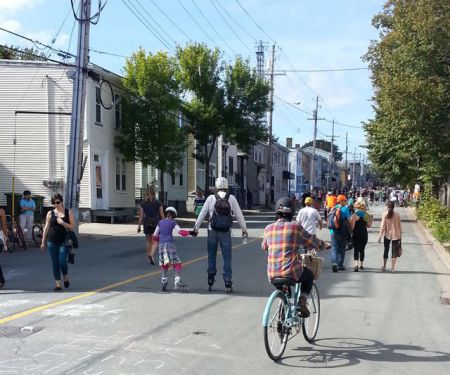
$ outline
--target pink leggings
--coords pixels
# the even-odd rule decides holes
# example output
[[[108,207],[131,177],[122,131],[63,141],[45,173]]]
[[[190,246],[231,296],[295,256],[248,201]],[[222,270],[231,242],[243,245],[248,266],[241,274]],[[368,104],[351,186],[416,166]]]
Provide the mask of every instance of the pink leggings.
[[[180,263],[175,263],[177,264],[173,264],[173,268],[176,274],[179,274],[181,272],[182,264]],[[167,272],[169,268],[169,265],[162,265],[161,267],[162,271],[166,271]]]

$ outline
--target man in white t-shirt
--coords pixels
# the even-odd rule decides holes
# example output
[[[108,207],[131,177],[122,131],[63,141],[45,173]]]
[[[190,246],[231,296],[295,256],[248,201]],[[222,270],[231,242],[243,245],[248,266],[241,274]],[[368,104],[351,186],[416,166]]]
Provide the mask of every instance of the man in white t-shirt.
[[[317,209],[313,208],[312,206],[314,202],[312,197],[307,197],[305,200],[305,204],[306,206],[299,211],[296,220],[301,223],[302,227],[309,233],[314,236],[316,235],[316,223],[318,223],[321,230],[322,228],[322,220],[319,213]]]

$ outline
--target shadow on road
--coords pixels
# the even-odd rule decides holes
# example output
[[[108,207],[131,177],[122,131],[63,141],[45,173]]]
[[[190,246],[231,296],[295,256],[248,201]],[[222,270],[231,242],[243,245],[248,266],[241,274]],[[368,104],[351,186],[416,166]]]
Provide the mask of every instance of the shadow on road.
[[[399,344],[388,345],[375,340],[360,338],[326,338],[315,341],[312,347],[299,347],[295,349],[299,355],[284,357],[278,364],[289,367],[308,368],[314,367],[319,368],[337,368],[357,365],[361,362],[365,361],[380,362],[419,362],[423,363],[440,362],[450,362],[450,354],[444,352],[428,350],[424,347],[411,345]]]

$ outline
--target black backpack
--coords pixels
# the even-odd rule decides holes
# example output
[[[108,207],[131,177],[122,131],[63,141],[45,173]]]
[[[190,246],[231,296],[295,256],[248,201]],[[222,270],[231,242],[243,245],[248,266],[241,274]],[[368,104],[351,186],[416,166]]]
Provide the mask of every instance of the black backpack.
[[[231,207],[229,202],[229,198],[230,194],[228,192],[223,199],[217,193],[215,194],[216,202],[214,206],[214,211],[210,221],[211,228],[214,230],[224,232],[231,230],[233,219],[231,213]]]

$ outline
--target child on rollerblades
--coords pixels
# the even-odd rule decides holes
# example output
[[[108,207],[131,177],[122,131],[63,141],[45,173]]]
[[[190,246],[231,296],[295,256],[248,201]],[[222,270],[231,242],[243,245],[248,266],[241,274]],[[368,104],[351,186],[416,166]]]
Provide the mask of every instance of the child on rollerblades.
[[[159,263],[162,273],[161,277],[162,291],[167,291],[169,265],[172,265],[175,272],[174,289],[180,291],[188,292],[189,290],[187,284],[181,280],[181,273],[182,263],[177,251],[172,234],[174,229],[182,236],[185,237],[189,235],[195,236],[195,233],[181,229],[175,220],[177,213],[176,209],[173,207],[167,207],[165,211],[166,217],[165,219],[159,221],[158,225],[155,230],[153,237],[155,244],[159,242]]]

